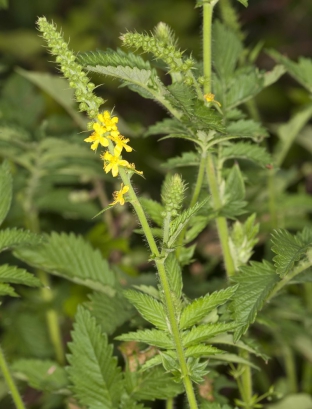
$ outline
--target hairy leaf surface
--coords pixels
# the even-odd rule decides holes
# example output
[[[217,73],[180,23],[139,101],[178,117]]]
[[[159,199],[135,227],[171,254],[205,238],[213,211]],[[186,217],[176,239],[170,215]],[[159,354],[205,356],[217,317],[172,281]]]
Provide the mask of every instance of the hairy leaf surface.
[[[168,334],[162,331],[154,329],[150,330],[148,329],[146,330],[140,330],[121,335],[116,337],[117,340],[124,341],[133,341],[140,342],[160,348],[167,349],[174,349],[175,347],[171,338]]]
[[[86,406],[91,409],[113,409],[117,407],[123,390],[123,385],[121,371],[117,364],[117,359],[112,355],[113,347],[108,344],[106,335],[102,333],[101,329],[89,312],[79,306],[72,334],[72,341],[69,345],[71,353],[68,357],[70,365],[68,369],[69,378],[73,385],[72,389],[81,404]]]

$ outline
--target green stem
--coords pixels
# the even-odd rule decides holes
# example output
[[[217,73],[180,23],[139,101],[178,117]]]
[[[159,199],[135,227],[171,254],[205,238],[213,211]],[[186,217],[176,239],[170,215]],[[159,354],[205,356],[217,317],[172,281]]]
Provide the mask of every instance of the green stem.
[[[17,409],[25,409],[25,406],[20,395],[10,371],[6,361],[4,355],[2,348],[0,346],[0,368],[3,374],[5,380],[11,393],[12,398]]]
[[[170,287],[164,263],[166,259],[160,253],[148,224],[144,211],[131,184],[130,178],[124,169],[120,169],[120,175],[125,185],[129,186],[128,194],[130,198],[130,201],[135,210],[141,224],[141,226],[144,232],[156,264],[165,300],[167,313],[172,335],[174,341],[179,362],[183,381],[189,404],[191,409],[197,409],[198,407],[192,383],[189,375],[180,333],[173,300],[172,300]]]
[[[294,356],[293,352],[289,346],[286,343],[282,342],[282,351],[285,365],[285,369],[287,380],[288,385],[287,389],[288,393],[297,393],[298,390],[297,385],[296,372],[296,368]]]
[[[204,178],[207,155],[207,151],[203,151],[201,155],[200,163],[197,178],[196,183],[191,200],[190,205],[190,207],[194,206],[196,203],[198,199],[202,186]],[[187,230],[187,226],[185,226],[181,232],[177,241],[176,256],[178,260],[179,258],[185,235]]]
[[[241,377],[241,395],[242,399],[245,404],[244,408],[248,409],[252,409],[252,375],[250,366],[246,365],[242,365],[243,367],[243,371]],[[249,355],[248,351],[242,350],[240,350],[240,356],[247,360],[249,359]]]
[[[211,42],[212,44],[211,38],[212,18],[214,3],[205,3],[203,6],[203,59],[204,81],[204,93],[206,94],[211,92],[211,53],[212,55],[211,48]]]
[[[166,408],[164,409],[173,409],[174,405],[173,406],[174,402],[173,398],[170,398],[166,400]]]
[[[216,220],[217,227],[218,233],[220,239],[224,262],[228,278],[229,277],[235,274],[235,267],[233,259],[230,251],[229,242],[229,234],[227,224],[225,217],[218,216]],[[207,162],[206,173],[209,186],[212,197],[214,209],[217,210],[221,209],[222,203],[220,197],[216,175],[212,155],[208,152]]]

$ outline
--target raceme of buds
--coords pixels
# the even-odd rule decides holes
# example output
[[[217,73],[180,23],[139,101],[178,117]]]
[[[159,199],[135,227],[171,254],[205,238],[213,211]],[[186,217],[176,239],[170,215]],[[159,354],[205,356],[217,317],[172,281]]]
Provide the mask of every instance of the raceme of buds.
[[[171,175],[166,178],[162,187],[162,201],[167,213],[170,212],[172,216],[176,216],[181,208],[184,198],[184,193],[186,189],[186,185],[179,174],[174,174],[172,177]]]

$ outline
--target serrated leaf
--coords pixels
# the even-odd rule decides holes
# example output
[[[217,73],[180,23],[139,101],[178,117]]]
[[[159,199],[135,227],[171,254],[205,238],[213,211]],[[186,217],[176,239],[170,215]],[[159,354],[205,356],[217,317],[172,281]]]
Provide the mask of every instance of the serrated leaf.
[[[221,155],[222,160],[225,161],[231,159],[237,158],[249,160],[263,167],[267,165],[272,163],[272,159],[268,152],[262,147],[255,144],[251,144],[242,142],[237,142],[237,143],[226,146],[223,149]]]
[[[229,218],[233,218],[246,212],[244,208],[248,203],[244,201],[245,195],[245,187],[243,177],[240,171],[238,164],[235,164],[230,171],[227,178],[225,185],[225,192],[223,198],[222,197],[223,206],[220,210],[220,215],[225,216]]]
[[[51,235],[46,237],[46,241],[42,244],[36,247],[19,249],[14,252],[15,256],[20,259],[37,268],[42,269],[52,274],[60,276],[98,291],[106,293],[114,294],[115,279],[115,275],[110,269],[106,260],[102,258],[100,251],[91,247],[92,246],[81,237],[71,234],[58,234],[53,232]]]
[[[171,289],[174,293],[176,295],[177,299],[180,299],[182,292],[183,285],[182,278],[182,272],[177,259],[175,255],[171,252],[166,259],[165,263],[165,267],[170,285]]]
[[[183,385],[175,382],[170,374],[165,372],[164,368],[160,367],[151,371],[139,372],[126,372],[126,379],[125,379],[127,391],[136,400],[152,400],[158,399],[162,400],[172,398],[174,397],[183,391]]]
[[[131,306],[129,302],[118,292],[115,294],[110,294],[95,292],[88,296],[90,301],[84,304],[90,311],[92,315],[96,318],[97,322],[101,327],[102,331],[110,335],[115,332],[116,329],[130,319],[130,317],[134,315],[134,310]]]
[[[54,392],[58,392],[68,387],[68,382],[67,375],[64,368],[63,368],[55,362],[49,360],[29,359],[21,359],[14,362],[11,366],[11,368],[16,378],[26,381],[33,388],[41,391]]]
[[[254,364],[246,359],[239,356],[235,354],[225,353],[223,354],[217,355],[213,355],[209,358],[219,361],[221,361],[229,363],[236,363],[240,364],[247,365],[255,369],[259,370],[259,367]]]
[[[140,197],[140,202],[150,218],[151,218],[153,222],[155,222],[158,226],[162,227],[163,223],[163,218],[162,214],[164,211],[164,207],[159,203],[151,199],[146,198],[142,197],[141,199]]]
[[[281,64],[283,64],[291,76],[307,89],[312,94],[312,60],[304,57],[299,57],[298,63],[294,62],[290,60],[286,57],[282,55],[275,50],[269,50],[268,53],[274,60]]]
[[[187,133],[188,131],[187,129],[181,122],[174,118],[166,118],[161,121],[160,121],[155,124],[150,126],[144,135],[145,136],[164,134],[176,134]]]
[[[237,135],[240,137],[247,137],[255,139],[262,138],[268,136],[268,134],[266,130],[258,123],[254,121],[249,119],[249,120],[242,119],[235,122],[230,123],[227,127],[227,132],[230,134]]]
[[[180,215],[171,222],[169,235],[169,239],[167,244],[169,248],[172,247],[183,228],[184,228],[189,221],[191,217],[199,211],[202,207],[208,203],[209,198],[206,198],[188,209],[183,211]]]
[[[232,298],[238,287],[236,286],[232,286],[223,290],[217,291],[211,294],[208,294],[203,297],[199,298],[195,300],[190,304],[186,306],[182,312],[180,320],[180,329],[185,329],[190,327],[198,323],[209,313],[214,309],[222,305]]]
[[[272,251],[277,254],[273,259],[276,268],[276,272],[283,278],[292,270],[296,262],[297,262],[305,256],[307,251],[312,245],[312,234],[311,230],[307,230],[306,229],[305,235],[298,235],[294,236],[290,234],[287,230],[282,229],[278,229],[273,232],[271,241],[273,245],[272,247]]]
[[[205,357],[224,353],[224,351],[210,345],[199,344],[199,345],[189,347],[185,349],[185,357],[187,358],[191,357],[196,358],[201,358]]]
[[[198,153],[191,151],[193,152],[185,152],[180,156],[175,157],[171,158],[164,163],[161,164],[161,166],[169,170],[174,169],[178,167],[191,166],[198,166],[200,161]]]
[[[213,32],[212,53],[212,57],[213,65],[217,73],[220,78],[228,78],[232,75],[234,71],[241,53],[243,49],[241,42],[235,33],[229,28],[218,21],[213,24],[212,34]]]
[[[100,50],[88,52],[80,53],[76,56],[79,63],[85,66],[89,65],[94,66],[100,65],[101,66],[112,66],[116,67],[120,66],[133,68],[144,69],[150,70],[151,68],[149,61],[146,61],[141,57],[137,55],[130,52],[127,53],[119,49],[116,50],[108,49],[105,51],[100,51]]]
[[[0,282],[0,296],[6,296],[6,295],[14,297],[18,297],[18,295],[15,291],[9,284],[3,283]]]
[[[238,0],[238,2],[239,2],[246,7],[248,7],[248,0]]]
[[[10,172],[9,165],[7,161],[4,161],[1,166],[0,169],[0,190],[1,194],[0,199],[0,225],[1,225],[7,214],[9,210],[11,205],[12,195],[12,177]]]
[[[248,67],[238,70],[232,78],[228,85],[228,90],[225,95],[225,99],[224,104],[227,110],[230,110],[244,103],[258,94],[262,90],[264,82],[263,76],[261,76],[255,68],[251,67]]]
[[[149,329],[145,330],[139,330],[135,332],[132,332],[118,336],[115,339],[122,341],[133,341],[140,342],[160,348],[167,349],[174,349],[175,347],[171,338],[168,334],[162,331],[154,329],[150,330]]]
[[[166,320],[167,322],[166,316],[163,305],[158,301],[154,298],[146,294],[137,291],[131,290],[126,290],[124,293],[125,297],[131,302],[138,311],[146,320],[154,325],[161,330],[168,331]]]
[[[108,344],[107,337],[96,324],[95,320],[88,311],[79,306],[72,334],[72,342],[68,345],[71,353],[68,357],[70,365],[68,372],[74,394],[82,405],[86,405],[89,409],[113,409],[118,406],[123,390],[123,385],[121,371],[117,364],[117,359],[112,355],[113,347]]]
[[[144,69],[140,69],[136,67],[132,68],[127,66],[125,67],[120,66],[116,67],[112,66],[95,66],[95,67],[88,65],[87,68],[90,71],[109,76],[111,76],[120,80],[124,81],[125,85],[132,85],[140,88],[131,88],[135,91],[141,90],[144,96],[149,98],[153,98],[153,93],[155,92],[152,88],[148,88],[148,82],[155,77],[155,73],[153,71]]]
[[[193,88],[188,86],[185,84],[176,82],[168,86],[167,88],[169,92],[166,97],[175,107],[179,109],[183,112],[188,116],[192,114],[194,102],[195,98],[196,100],[196,95]]]
[[[13,266],[10,266],[6,264],[0,266],[0,282],[3,283],[20,284],[33,287],[39,287],[41,284],[40,280],[37,278],[32,274],[28,272],[24,269]]]
[[[0,231],[0,252],[6,250],[16,248],[20,246],[27,246],[38,245],[42,241],[42,237],[36,234],[29,231],[15,228],[10,229],[5,229]]]
[[[250,340],[248,339],[243,341],[241,340],[234,342],[234,338],[232,334],[221,334],[209,339],[209,343],[212,344],[218,344],[227,345],[247,351],[250,353],[262,358],[266,363],[270,358],[269,356],[265,354],[261,351],[261,347],[256,344],[254,340]]]
[[[217,131],[223,133],[225,132],[225,128],[222,121],[223,118],[219,112],[212,108],[208,108],[202,101],[196,100],[194,104],[194,110],[190,125],[196,126],[196,130],[200,129],[208,131],[212,129]]]
[[[184,332],[182,336],[182,340],[184,347],[188,347],[206,340],[215,336],[222,333],[236,329],[238,325],[232,322],[226,323],[220,322],[222,323],[206,324],[201,325],[194,327],[188,332]]]
[[[257,314],[262,308],[267,298],[276,284],[280,280],[274,269],[272,264],[266,261],[262,263],[256,262],[251,262],[249,266],[240,267],[240,272],[233,277],[233,281],[239,284],[239,286],[235,294],[230,308],[233,310],[235,320],[241,327],[235,331],[234,337],[234,341],[238,340],[247,330],[249,325],[255,321]]]

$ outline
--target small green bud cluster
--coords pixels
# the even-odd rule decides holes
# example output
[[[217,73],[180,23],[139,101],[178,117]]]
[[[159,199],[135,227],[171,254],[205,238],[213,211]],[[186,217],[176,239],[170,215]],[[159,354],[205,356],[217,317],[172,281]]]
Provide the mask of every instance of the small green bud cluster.
[[[149,52],[153,54],[157,59],[162,59],[168,66],[171,72],[186,72],[192,69],[194,65],[194,62],[192,58],[189,58],[185,60],[182,59],[182,52],[176,48],[174,44],[170,43],[169,44],[165,41],[156,37],[137,33],[129,32],[121,36],[124,45],[128,47],[133,47],[137,49],[141,48],[145,52]]]
[[[186,189],[186,186],[180,175],[176,174],[166,178],[162,187],[162,201],[167,213],[171,212],[171,216],[176,217],[181,209],[184,198],[184,193]]]
[[[70,51],[67,44],[64,40],[61,34],[57,31],[56,27],[53,23],[49,23],[45,17],[40,17],[37,22],[39,31],[43,32],[43,38],[47,41],[48,47],[50,50],[51,54],[56,56],[56,61],[60,66],[60,68],[65,77],[69,80],[69,84],[71,88],[75,89],[75,97],[79,105],[80,111],[86,111],[88,115],[91,119],[96,118],[100,106],[104,103],[103,99],[93,94],[95,86],[89,79],[83,70],[82,66],[76,62],[76,58],[72,51]]]

